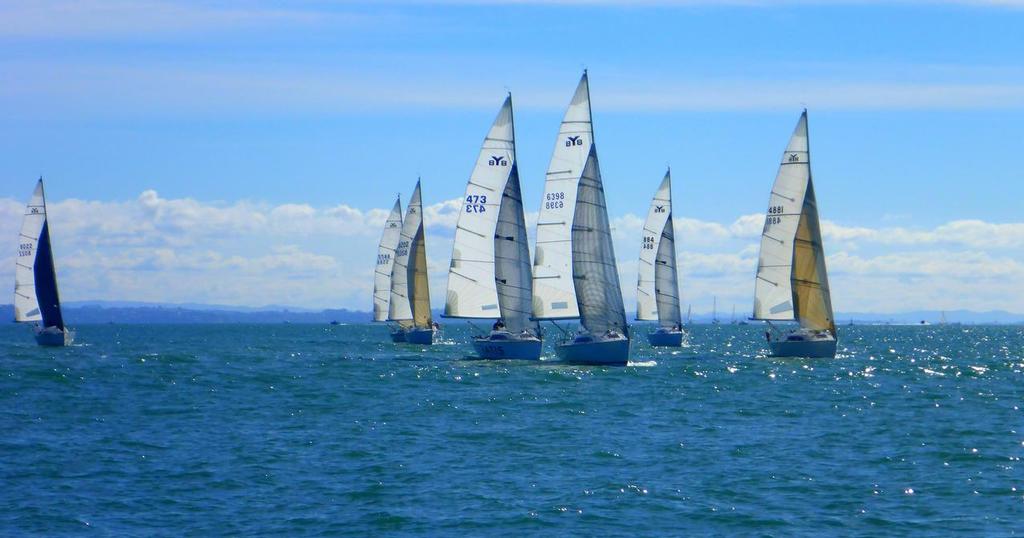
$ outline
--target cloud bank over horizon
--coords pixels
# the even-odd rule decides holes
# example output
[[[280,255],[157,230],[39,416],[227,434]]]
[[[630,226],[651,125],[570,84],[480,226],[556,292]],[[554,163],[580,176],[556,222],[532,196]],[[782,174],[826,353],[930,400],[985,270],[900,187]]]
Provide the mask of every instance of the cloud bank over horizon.
[[[379,235],[388,212],[385,208],[361,209],[347,205],[271,204],[258,201],[205,202],[187,198],[163,199],[156,190],[144,190],[135,200],[117,201],[61,200],[48,203],[62,295],[68,301],[109,300],[259,306],[273,304],[312,308],[369,309],[373,266]],[[1012,293],[1024,278],[1024,222],[987,222],[979,220],[952,220],[930,229],[901,226],[849,226],[824,219],[822,226],[836,311],[888,313],[916,310],[1004,310],[1024,313],[1024,295]],[[692,304],[695,312],[708,312],[717,296],[719,316],[728,317],[734,304],[738,316],[745,316],[752,302],[753,279],[763,214],[747,214],[723,223],[675,216],[684,304]],[[453,231],[461,204],[458,198],[425,207],[432,307],[442,308]],[[613,236],[627,310],[635,303],[636,268],[642,217],[633,213],[612,216]],[[2,197],[0,207],[0,280],[13,282],[17,234],[25,202]],[[530,214],[529,230],[532,236],[536,214]]]

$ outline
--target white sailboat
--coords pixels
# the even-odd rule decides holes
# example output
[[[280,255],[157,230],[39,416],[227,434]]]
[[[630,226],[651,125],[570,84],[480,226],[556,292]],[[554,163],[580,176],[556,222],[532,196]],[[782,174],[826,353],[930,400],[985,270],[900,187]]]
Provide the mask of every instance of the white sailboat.
[[[643,321],[659,321],[659,327],[648,335],[649,344],[658,347],[681,347],[683,337],[681,311],[673,225],[671,183],[671,171],[667,171],[652,201],[644,228],[638,268],[637,303],[637,319]]]
[[[580,319],[582,330],[572,339],[556,346],[556,352],[563,361],[581,364],[626,365],[629,352],[629,336],[610,232],[610,228],[592,128],[588,77],[585,71],[563,119],[546,177],[544,197],[539,216],[533,279],[533,313],[536,320]]]
[[[424,225],[422,215],[421,188],[418,180],[409,203],[396,249],[391,275],[391,288],[388,321],[396,322],[398,326],[392,337],[395,342],[406,342],[414,344],[431,345],[437,328],[431,317],[426,261]]]
[[[772,191],[762,236],[755,288],[754,319],[767,321],[773,330],[766,332],[772,356],[835,357],[837,340],[816,202],[810,168],[807,116],[806,109],[801,116],[785,151]],[[795,321],[799,323],[799,328],[784,335],[778,334],[771,321]]]
[[[456,227],[446,295],[445,317],[477,319],[497,319],[489,335],[473,338],[474,349],[482,359],[539,359],[542,345],[538,323],[530,319],[531,309],[532,279],[524,212],[516,159],[512,102],[510,94],[505,101],[485,138],[466,189],[463,206]]]
[[[16,261],[14,300],[15,322],[36,322],[35,337],[38,344],[44,346],[68,346],[74,341],[74,332],[65,326],[61,310],[52,245],[49,231],[43,182],[41,177],[26,208],[18,243],[18,255]]]
[[[388,320],[391,291],[391,277],[394,264],[396,251],[401,234],[402,224],[402,215],[399,197],[395,203],[391,212],[385,223],[378,249],[374,278],[373,307],[373,322],[384,322]],[[393,338],[404,338],[404,332],[395,330],[391,332]]]

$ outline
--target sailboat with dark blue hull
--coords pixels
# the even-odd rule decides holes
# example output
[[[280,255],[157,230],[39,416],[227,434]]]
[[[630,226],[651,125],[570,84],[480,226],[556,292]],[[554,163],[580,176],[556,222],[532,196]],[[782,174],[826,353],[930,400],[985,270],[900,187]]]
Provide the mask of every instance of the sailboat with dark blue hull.
[[[14,306],[16,322],[31,322],[36,324],[35,335],[38,344],[44,346],[67,346],[73,342],[74,332],[66,327],[61,311],[52,246],[48,223],[43,182],[41,177],[26,208],[18,243],[18,255],[16,259],[16,276]]]

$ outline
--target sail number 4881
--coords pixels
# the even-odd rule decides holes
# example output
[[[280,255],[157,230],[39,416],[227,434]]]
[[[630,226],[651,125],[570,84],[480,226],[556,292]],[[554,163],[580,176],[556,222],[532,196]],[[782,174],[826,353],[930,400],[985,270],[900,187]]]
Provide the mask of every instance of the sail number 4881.
[[[19,257],[24,257],[32,255],[33,246],[31,243],[19,244]]]
[[[765,225],[767,227],[772,225],[781,223],[781,216],[784,211],[784,206],[772,206],[768,208]]]
[[[553,192],[551,193],[545,193],[545,209],[557,209],[564,207],[565,192]]]

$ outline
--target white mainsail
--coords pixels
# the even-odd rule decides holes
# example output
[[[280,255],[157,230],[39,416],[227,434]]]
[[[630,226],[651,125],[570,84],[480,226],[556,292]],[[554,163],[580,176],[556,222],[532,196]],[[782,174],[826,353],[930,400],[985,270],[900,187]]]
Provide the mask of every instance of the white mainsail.
[[[46,222],[46,211],[42,179],[37,184],[24,214],[23,223],[19,237],[18,257],[16,263],[14,307],[15,313],[15,321],[20,322],[42,321],[42,316],[36,292],[34,268],[36,254],[43,228]]]
[[[810,169],[807,114],[804,110],[784,154],[772,191],[763,232],[755,288],[754,318],[771,321],[797,320],[802,327],[815,330],[830,330],[835,335],[835,329],[817,209]]]
[[[402,217],[400,199],[397,199],[385,224],[379,245],[374,277],[373,316],[374,321],[387,321],[389,314],[389,306],[391,291],[391,276],[402,226]]]
[[[588,78],[585,71],[564,116],[546,176],[543,199],[538,218],[536,251],[534,257],[532,310],[535,319],[567,319],[580,317],[573,274],[573,220],[577,210],[577,189],[594,144],[591,117]]]
[[[410,200],[397,247],[391,277],[391,292],[388,321],[397,321],[402,326],[430,327],[431,319],[425,250],[425,238],[422,214],[421,188],[418,180]]]
[[[19,237],[15,276],[15,295],[14,299],[15,321],[22,322],[39,322],[44,329],[54,327],[64,332],[65,328],[60,303],[53,252],[48,225],[43,180],[40,178],[27,205]]]
[[[516,161],[512,102],[510,95],[504,102],[483,143],[467,187],[455,232],[453,251],[449,272],[445,316],[467,318],[501,318],[510,331],[519,332],[530,326],[531,274],[525,219]]]
[[[681,325],[681,316],[672,211],[671,180],[670,171],[667,171],[661,184],[653,199],[644,228],[638,271],[637,304],[637,320],[658,320],[662,326],[670,327]]]

